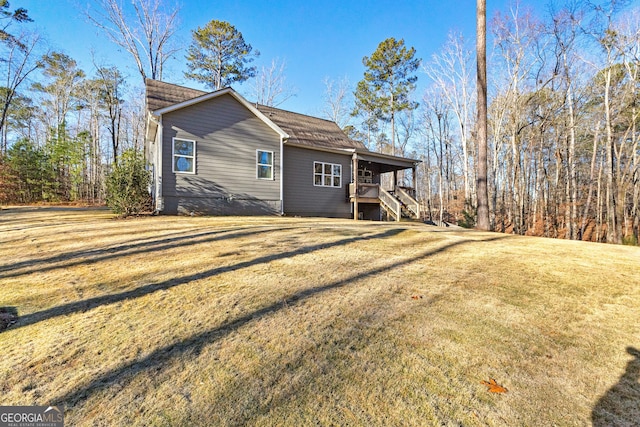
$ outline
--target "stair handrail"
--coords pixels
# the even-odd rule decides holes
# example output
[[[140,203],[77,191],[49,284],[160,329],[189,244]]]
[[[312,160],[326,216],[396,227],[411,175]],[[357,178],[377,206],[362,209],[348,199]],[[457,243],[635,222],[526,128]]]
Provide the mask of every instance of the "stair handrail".
[[[379,189],[379,198],[382,203],[388,207],[388,208],[395,217],[397,222],[401,220],[401,210],[402,206],[399,200],[392,195],[381,187]]]
[[[395,190],[395,195],[402,201],[409,211],[410,210],[418,219],[420,216],[420,205],[417,200],[416,200],[405,190],[403,188],[398,186]]]

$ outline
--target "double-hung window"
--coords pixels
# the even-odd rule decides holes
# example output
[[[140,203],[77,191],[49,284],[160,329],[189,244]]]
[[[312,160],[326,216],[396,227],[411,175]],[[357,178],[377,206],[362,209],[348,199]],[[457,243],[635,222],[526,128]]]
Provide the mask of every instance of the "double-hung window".
[[[314,186],[337,187],[341,187],[341,165],[337,164],[321,162],[314,162]]]
[[[257,179],[266,179],[273,180],[273,160],[274,156],[272,151],[257,150],[257,157],[256,161],[257,167]]]
[[[195,174],[195,165],[196,145],[195,141],[173,138],[173,172],[178,173],[186,173]]]

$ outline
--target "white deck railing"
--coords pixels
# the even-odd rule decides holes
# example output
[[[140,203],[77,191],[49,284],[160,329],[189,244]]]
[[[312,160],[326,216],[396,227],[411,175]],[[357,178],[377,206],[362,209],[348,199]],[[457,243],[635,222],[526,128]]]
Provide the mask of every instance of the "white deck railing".
[[[379,184],[367,184],[361,183],[357,184],[357,195],[356,192],[356,184],[350,182],[349,187],[349,194],[350,198],[359,197],[357,198],[362,198],[377,199],[379,196]]]
[[[416,217],[416,218],[420,218],[420,205],[417,200],[414,199],[410,194],[400,187],[396,187],[395,194],[404,204],[410,212],[411,211]]]
[[[381,187],[379,190],[379,198],[382,204],[387,210],[390,213],[395,217],[396,221],[400,221],[402,212],[402,206],[399,200],[398,200],[392,195]]]

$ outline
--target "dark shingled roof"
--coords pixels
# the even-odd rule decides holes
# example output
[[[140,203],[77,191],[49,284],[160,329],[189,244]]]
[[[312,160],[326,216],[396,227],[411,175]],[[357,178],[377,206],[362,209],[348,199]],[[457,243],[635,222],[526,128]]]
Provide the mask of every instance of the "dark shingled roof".
[[[275,108],[258,104],[256,106],[258,110],[290,136],[288,142],[304,145],[311,147],[336,149],[351,148],[357,148],[361,149],[366,148],[362,143],[349,139],[336,123],[331,121]]]
[[[366,149],[362,143],[349,139],[336,123],[331,121],[257,104],[253,104],[258,110],[290,136],[288,142],[299,144],[311,147],[333,149]],[[151,79],[145,79],[147,109],[153,111],[179,103],[207,94],[208,92],[201,91]]]
[[[206,94],[207,92],[180,86],[147,78],[145,80],[147,109],[152,111],[172,105]]]

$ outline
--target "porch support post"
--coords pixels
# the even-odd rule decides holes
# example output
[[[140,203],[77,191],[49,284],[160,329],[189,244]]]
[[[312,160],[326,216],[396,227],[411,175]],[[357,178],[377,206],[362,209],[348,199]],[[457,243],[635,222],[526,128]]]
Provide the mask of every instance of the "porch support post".
[[[354,220],[358,220],[358,162],[357,153],[352,154],[352,172],[353,170],[352,182],[354,183],[354,187],[355,191],[354,190],[353,205],[353,210]]]
[[[398,180],[398,172],[399,171],[395,170],[393,172],[393,182],[392,191],[396,191],[395,190],[397,186]]]
[[[412,168],[412,183],[413,189],[415,193],[415,197],[417,200],[417,167],[415,164]]]
[[[417,210],[416,215],[419,220],[422,220],[422,214],[421,210],[422,208],[419,202],[418,201],[418,193],[417,182],[418,184],[417,175],[417,164],[412,165],[412,174],[413,194],[413,198],[418,202],[416,206]]]

